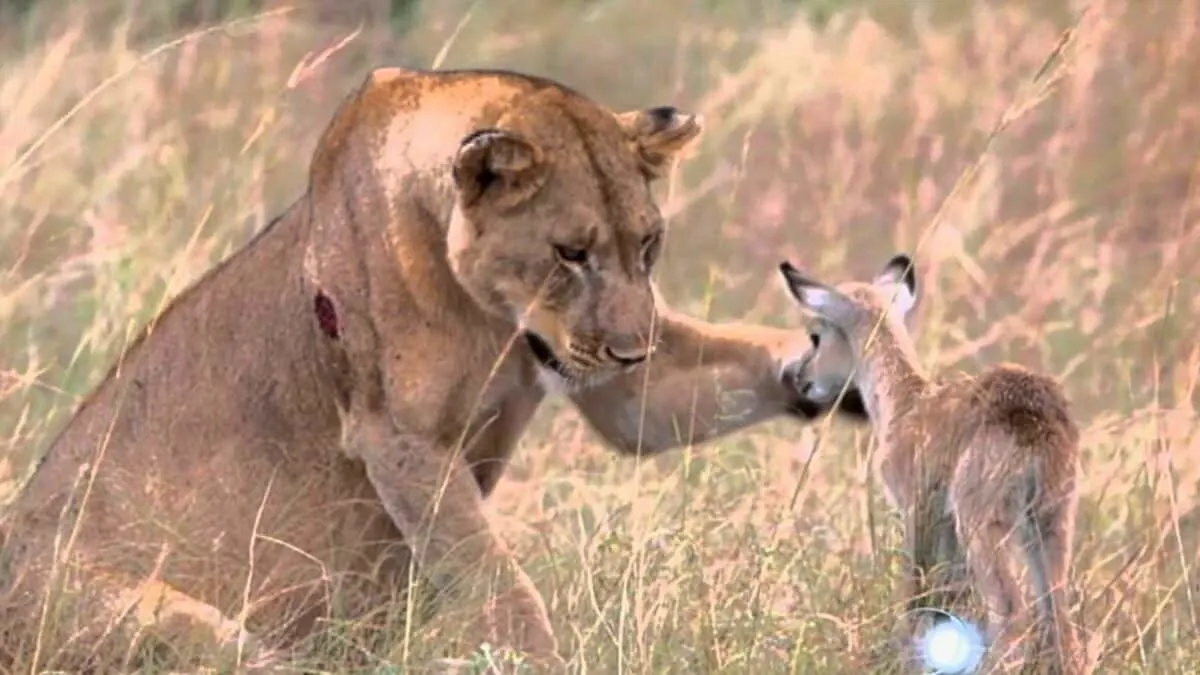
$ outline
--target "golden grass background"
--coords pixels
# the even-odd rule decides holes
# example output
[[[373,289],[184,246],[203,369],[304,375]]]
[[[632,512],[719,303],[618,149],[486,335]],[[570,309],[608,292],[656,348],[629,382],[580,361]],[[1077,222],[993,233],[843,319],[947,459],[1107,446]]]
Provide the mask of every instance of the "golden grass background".
[[[705,114],[709,126],[698,151],[661,192],[673,224],[658,279],[670,303],[695,315],[796,326],[799,319],[774,276],[784,256],[832,280],[870,275],[892,252],[915,250],[924,289],[918,349],[929,366],[971,369],[1000,360],[1018,360],[1061,377],[1085,430],[1085,473],[1077,547],[1078,609],[1102,673],[1192,673],[1199,670],[1200,428],[1196,415],[1200,358],[1200,0],[1120,1],[1074,2],[637,2],[630,0],[425,1],[400,25],[389,25],[384,2],[298,3],[286,12],[239,23],[178,1],[44,1],[23,15],[0,8],[0,499],[11,495],[28,465],[127,342],[172,296],[237,247],[304,190],[309,154],[334,107],[376,65],[514,68],[559,79],[616,109],[671,104]],[[869,446],[862,431],[777,422],[718,443],[639,463],[609,454],[568,407],[555,403],[542,410],[490,505],[499,526],[541,588],[577,672],[854,673],[891,627],[898,530],[867,470]],[[378,672],[399,672],[403,649],[373,653]],[[1071,44],[1046,63],[1072,24]],[[973,177],[946,199],[968,169]]]

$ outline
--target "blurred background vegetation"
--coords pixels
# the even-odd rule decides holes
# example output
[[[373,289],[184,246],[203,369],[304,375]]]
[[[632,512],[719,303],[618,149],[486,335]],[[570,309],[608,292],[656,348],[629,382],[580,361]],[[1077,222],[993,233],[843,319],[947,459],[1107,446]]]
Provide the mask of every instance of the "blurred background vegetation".
[[[998,360],[1019,360],[1060,376],[1087,431],[1087,477],[1079,543],[1080,605],[1104,666],[1115,672],[1193,672],[1198,662],[1194,562],[1199,556],[1200,425],[1196,423],[1200,244],[1196,191],[1200,137],[1200,1],[1096,1],[1050,0],[767,0],[649,3],[630,0],[383,0],[277,2],[273,0],[24,0],[0,5],[0,452],[0,491],[12,489],[49,438],[142,326],[187,284],[242,243],[304,190],[308,156],[335,106],[377,65],[512,68],[558,79],[617,109],[670,103],[705,115],[709,125],[699,149],[661,193],[673,226],[658,279],[670,303],[696,315],[794,326],[799,319],[773,277],[783,256],[834,279],[869,276],[895,250],[915,251],[925,289],[919,348],[929,366],[973,369]],[[558,622],[593,627],[574,646],[604,673],[618,660],[627,672],[734,669],[833,673],[848,669],[884,631],[895,532],[865,470],[867,445],[857,431],[769,424],[720,445],[640,463],[610,458],[571,411],[555,404],[544,409],[493,506],[526,557],[548,560],[539,577]],[[818,434],[828,439],[806,473]],[[1071,42],[1048,61],[1072,25]],[[973,177],[947,198],[968,169]]]

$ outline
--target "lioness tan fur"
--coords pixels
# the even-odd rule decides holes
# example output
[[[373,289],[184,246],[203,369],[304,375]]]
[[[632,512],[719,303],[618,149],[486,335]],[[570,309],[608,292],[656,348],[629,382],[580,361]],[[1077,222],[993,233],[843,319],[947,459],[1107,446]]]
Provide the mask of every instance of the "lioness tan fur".
[[[909,256],[895,255],[872,283],[850,282],[833,287],[808,277],[786,261],[780,270],[794,298],[817,317],[812,337],[815,351],[799,386],[813,400],[833,400],[848,380],[859,390],[879,446],[878,471],[891,504],[903,514],[913,568],[904,591],[911,616],[923,606],[946,607],[967,571],[986,603],[989,650],[999,664],[1010,663],[1054,673],[1082,673],[1083,655],[1069,613],[1067,594],[1076,508],[1080,434],[1060,386],[1052,379],[1014,364],[1001,364],[978,374],[933,378],[921,367],[906,323],[917,300],[916,279]],[[1024,662],[1018,638],[1031,619],[1040,647]],[[1029,572],[1028,586],[1018,578],[1022,566]]]
[[[482,507],[527,423],[549,392],[563,391],[602,438],[623,454],[650,453],[708,440],[785,413],[808,419],[824,410],[808,405],[781,381],[796,376],[809,348],[805,332],[700,322],[674,313],[661,303],[650,281],[665,227],[650,186],[701,130],[697,118],[666,106],[617,114],[556,82],[499,71],[420,71],[377,69],[340,107],[313,152],[308,191],[241,250],[180,295],[121,358],[57,438],[3,524],[7,563],[0,629],[7,663],[72,668],[84,661],[104,670],[146,634],[166,642],[203,633],[227,646],[243,666],[259,652],[287,650],[330,625],[365,625],[403,606],[412,559],[434,586],[480,602],[473,638],[516,649],[545,665],[562,663],[543,600],[486,519]],[[70,606],[61,606],[50,587],[69,590]]]

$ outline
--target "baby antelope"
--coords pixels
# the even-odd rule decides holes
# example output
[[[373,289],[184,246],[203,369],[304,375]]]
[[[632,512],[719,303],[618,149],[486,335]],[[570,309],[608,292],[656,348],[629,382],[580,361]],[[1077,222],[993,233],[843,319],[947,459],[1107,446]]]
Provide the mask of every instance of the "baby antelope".
[[[858,388],[879,447],[877,471],[891,505],[902,514],[912,567],[903,588],[910,610],[942,606],[969,580],[987,606],[988,659],[996,667],[1012,660],[1043,673],[1075,675],[1084,671],[1084,657],[1068,612],[1067,590],[1076,509],[1079,431],[1057,382],[1015,364],[997,365],[976,376],[931,377],[920,365],[907,322],[917,300],[916,277],[909,256],[895,255],[871,283],[852,282],[831,286],[809,277],[786,261],[779,267],[790,293],[814,316],[810,330],[814,351],[798,387],[812,401],[836,399],[848,382]],[[1026,632],[1035,637],[1032,653],[1027,653]]]

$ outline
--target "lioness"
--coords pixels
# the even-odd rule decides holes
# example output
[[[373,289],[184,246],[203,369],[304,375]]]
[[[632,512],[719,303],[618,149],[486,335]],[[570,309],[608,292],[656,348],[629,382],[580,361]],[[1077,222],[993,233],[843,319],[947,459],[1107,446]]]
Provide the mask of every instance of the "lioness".
[[[712,325],[674,314],[659,300],[649,277],[662,247],[663,222],[650,185],[700,132],[698,119],[667,106],[616,114],[558,83],[509,72],[377,69],[339,108],[315,149],[307,192],[247,245],[179,296],[123,356],[54,442],[5,524],[12,572],[3,620],[10,656],[48,665],[93,658],[131,645],[130,626],[168,642],[181,631],[205,630],[247,652],[243,637],[286,649],[333,617],[351,620],[388,607],[408,585],[410,556],[435,586],[478,599],[484,609],[468,634],[528,653],[537,663],[561,663],[543,600],[489,525],[481,508],[527,423],[548,392],[563,391],[602,437],[621,453],[654,453],[683,444],[676,430],[695,418],[695,443],[783,414],[809,419],[825,410],[804,401],[782,380],[802,371],[810,348],[807,333],[741,325]],[[69,610],[45,601],[49,581],[74,590]],[[52,626],[65,627],[58,642],[28,636]]]

